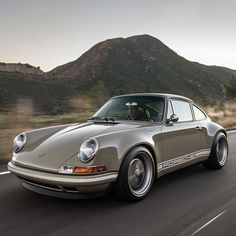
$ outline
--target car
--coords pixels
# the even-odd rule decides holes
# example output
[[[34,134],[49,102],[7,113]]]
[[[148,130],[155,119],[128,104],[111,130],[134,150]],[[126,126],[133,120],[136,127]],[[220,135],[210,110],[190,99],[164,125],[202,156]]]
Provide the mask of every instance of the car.
[[[20,134],[14,139],[13,148],[13,156],[7,168],[18,177],[24,187],[38,193],[65,198],[88,198],[102,195],[110,191],[114,192],[120,198],[132,201],[142,200],[148,195],[156,179],[166,174],[197,163],[201,163],[208,168],[221,169],[226,163],[228,156],[228,148],[227,135],[225,129],[212,121],[203,110],[190,99],[179,95],[155,93],[141,93],[116,96],[108,100],[87,122],[56,126],[29,131]]]

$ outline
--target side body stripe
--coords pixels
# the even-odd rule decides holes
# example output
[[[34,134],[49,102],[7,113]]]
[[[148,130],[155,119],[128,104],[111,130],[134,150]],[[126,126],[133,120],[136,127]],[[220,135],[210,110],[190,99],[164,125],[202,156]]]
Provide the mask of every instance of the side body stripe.
[[[158,171],[160,171],[176,166],[186,163],[186,162],[194,160],[201,157],[208,156],[210,153],[211,149],[204,149],[202,150],[201,150],[185,155],[169,160],[159,163],[157,167],[158,169]]]

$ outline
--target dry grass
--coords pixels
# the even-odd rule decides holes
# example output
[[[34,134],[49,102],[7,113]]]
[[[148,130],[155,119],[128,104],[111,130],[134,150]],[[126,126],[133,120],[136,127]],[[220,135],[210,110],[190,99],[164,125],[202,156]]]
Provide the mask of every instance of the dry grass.
[[[223,126],[223,127],[228,128],[236,127],[236,102],[234,101],[230,102],[228,102],[221,106],[207,107],[205,109],[207,113],[211,118],[214,121],[218,123]]]
[[[6,162],[6,161],[10,160],[12,151],[11,152],[12,147],[12,143],[15,136],[20,133],[24,131],[30,130],[43,127],[57,125],[61,124],[74,123],[78,122],[79,123],[83,122],[91,116],[91,112],[87,112],[82,114],[70,113],[58,116],[52,116],[38,115],[34,116],[24,115],[19,116],[11,113],[3,114],[0,115],[0,163]]]

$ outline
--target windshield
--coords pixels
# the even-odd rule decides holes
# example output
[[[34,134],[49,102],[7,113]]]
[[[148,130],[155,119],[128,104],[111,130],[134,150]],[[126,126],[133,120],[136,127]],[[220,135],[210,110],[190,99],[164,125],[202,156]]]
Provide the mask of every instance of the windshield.
[[[127,96],[121,97],[114,98],[105,103],[91,119],[96,120],[102,119],[105,120],[133,120],[146,121],[161,122],[163,119],[164,110],[165,102],[164,98],[155,96]]]

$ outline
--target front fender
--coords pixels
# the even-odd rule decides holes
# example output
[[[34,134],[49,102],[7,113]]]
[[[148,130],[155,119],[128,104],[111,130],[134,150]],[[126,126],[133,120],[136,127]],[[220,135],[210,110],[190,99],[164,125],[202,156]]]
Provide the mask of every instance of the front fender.
[[[145,127],[138,128],[134,130],[124,131],[120,131],[112,133],[102,135],[94,137],[98,140],[99,145],[99,149],[94,159],[88,163],[83,163],[79,160],[78,155],[75,155],[64,163],[66,165],[75,165],[90,166],[105,165],[108,171],[118,171],[124,158],[129,151],[133,148],[137,146],[147,146],[152,149],[153,152],[158,161],[160,155],[161,145],[161,141],[156,147],[155,143],[157,139],[157,133],[162,131],[160,127],[153,126],[151,127]]]

